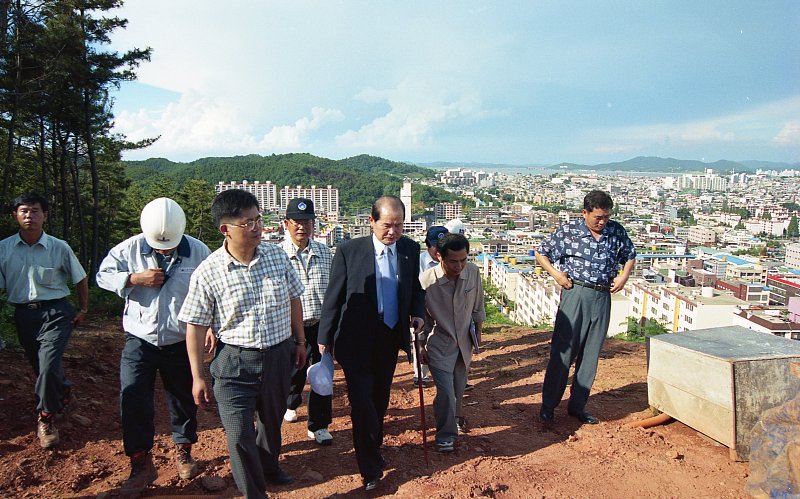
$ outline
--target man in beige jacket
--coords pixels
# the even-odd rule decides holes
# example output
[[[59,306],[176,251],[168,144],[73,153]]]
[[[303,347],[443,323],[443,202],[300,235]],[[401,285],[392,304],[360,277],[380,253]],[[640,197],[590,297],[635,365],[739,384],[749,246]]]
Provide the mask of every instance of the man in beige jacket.
[[[439,452],[452,452],[459,430],[464,430],[466,424],[462,408],[462,400],[473,348],[479,343],[483,323],[485,319],[484,296],[478,266],[467,262],[469,242],[463,235],[450,233],[444,236],[437,244],[440,256],[440,265],[425,272],[419,279],[426,290],[426,311],[425,326],[419,338],[422,348],[421,361],[428,364],[437,389],[433,405],[437,424],[436,445]],[[470,326],[473,320],[475,325],[475,335],[470,334]]]

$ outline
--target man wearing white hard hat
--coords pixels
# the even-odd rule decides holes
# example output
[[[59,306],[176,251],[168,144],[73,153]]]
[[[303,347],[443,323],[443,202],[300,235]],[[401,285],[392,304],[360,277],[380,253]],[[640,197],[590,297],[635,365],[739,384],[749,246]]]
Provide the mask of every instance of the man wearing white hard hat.
[[[114,247],[102,262],[96,277],[97,285],[126,299],[122,322],[126,340],[121,359],[120,372],[120,405],[124,449],[131,461],[131,476],[122,486],[122,493],[138,493],[158,478],[151,454],[154,438],[154,385],[157,371],[161,375],[169,408],[173,440],[177,446],[176,455],[179,478],[188,479],[198,475],[197,463],[191,458],[191,447],[197,440],[196,406],[192,394],[192,375],[185,341],[186,327],[176,319],[189,288],[190,278],[194,270],[211,252],[201,241],[184,234],[186,221],[184,212],[176,202],[168,198],[158,198],[147,204],[142,211],[140,219],[142,234],[131,237]]]

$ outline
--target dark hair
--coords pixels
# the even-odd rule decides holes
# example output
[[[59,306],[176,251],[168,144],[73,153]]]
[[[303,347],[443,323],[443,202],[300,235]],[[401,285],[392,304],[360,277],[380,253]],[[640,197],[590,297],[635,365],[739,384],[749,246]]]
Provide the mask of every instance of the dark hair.
[[[211,211],[215,224],[220,225],[220,222],[225,219],[232,219],[240,216],[242,210],[248,209],[254,207],[259,208],[258,200],[252,193],[238,189],[232,189],[218,193],[212,202]]]
[[[441,239],[439,239],[436,246],[441,258],[445,258],[449,251],[459,251],[465,248],[469,254],[469,242],[465,236],[459,233],[449,233],[444,235]]]
[[[43,212],[49,212],[49,204],[46,198],[35,192],[26,192],[15,198],[12,203],[12,212],[16,212],[20,205],[32,205],[38,203],[41,207]]]
[[[404,204],[398,196],[388,195],[379,197],[373,204],[371,216],[374,221],[378,221],[380,217],[380,210],[384,205],[388,204],[392,204],[393,208],[402,210],[403,218],[405,218],[405,208]]]
[[[614,204],[610,195],[602,190],[592,190],[585,196],[584,200],[583,207],[587,212],[591,212],[597,208],[604,210],[611,210]]]

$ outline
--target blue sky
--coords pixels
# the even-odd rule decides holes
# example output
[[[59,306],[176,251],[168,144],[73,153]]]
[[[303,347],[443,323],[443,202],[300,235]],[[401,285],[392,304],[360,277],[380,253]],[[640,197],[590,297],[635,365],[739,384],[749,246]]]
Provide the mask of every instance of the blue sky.
[[[164,157],[178,162],[209,156],[303,152],[336,159],[363,153],[412,162],[454,161],[519,164],[604,163],[643,155],[710,161],[751,159],[800,162],[800,1],[754,1],[438,1],[281,1],[129,0],[116,14],[129,20],[128,28],[114,34],[111,50],[152,46],[153,58],[138,69],[139,79],[115,92],[116,131],[134,140],[161,135],[153,147],[126,153],[125,159]]]

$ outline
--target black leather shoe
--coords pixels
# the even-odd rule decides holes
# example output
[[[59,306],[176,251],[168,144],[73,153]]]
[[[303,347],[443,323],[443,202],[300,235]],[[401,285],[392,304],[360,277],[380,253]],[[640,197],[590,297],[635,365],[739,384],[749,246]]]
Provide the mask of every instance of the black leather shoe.
[[[540,411],[539,416],[540,421],[545,424],[550,424],[554,423],[555,418],[554,417],[554,411],[551,409],[542,408]]]
[[[598,424],[599,420],[589,413],[584,411],[578,412],[568,412],[569,415],[577,419],[581,422],[587,424]]]
[[[373,490],[377,488],[380,482],[380,478],[376,478],[372,480],[365,480],[364,483],[364,487],[365,491],[369,491]]]
[[[272,473],[265,475],[265,478],[268,483],[275,485],[286,485],[290,484],[294,481],[292,477],[281,469],[279,469]]]

